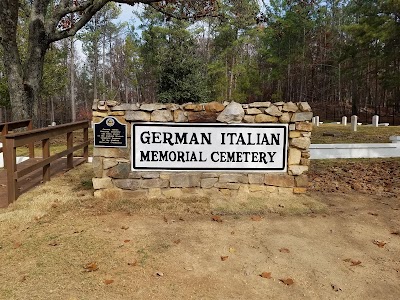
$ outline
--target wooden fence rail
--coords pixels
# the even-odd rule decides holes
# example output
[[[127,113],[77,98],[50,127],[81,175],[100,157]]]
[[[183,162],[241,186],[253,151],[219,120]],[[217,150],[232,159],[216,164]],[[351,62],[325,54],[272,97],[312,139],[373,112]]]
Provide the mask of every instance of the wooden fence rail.
[[[11,131],[16,130],[14,129],[24,128],[26,127],[28,131],[29,131],[33,129],[33,124],[31,119],[27,119],[27,120],[16,121],[3,123],[0,123],[1,141],[3,145],[0,149],[0,153],[4,152],[5,142],[5,136]],[[32,158],[34,157],[34,144],[33,142],[28,144],[29,152],[29,157]],[[4,168],[6,168],[6,162],[4,162]]]
[[[60,125],[52,127],[32,130],[28,132],[24,132],[5,135],[5,163],[7,166],[7,176],[8,204],[9,204],[16,200],[20,194],[18,187],[18,180],[38,169],[42,168],[43,176],[43,182],[50,181],[50,163],[65,156],[67,157],[67,168],[73,168],[73,153],[78,150],[83,149],[83,158],[81,162],[88,161],[88,147],[89,143],[88,138],[89,121],[81,121],[78,122]],[[41,141],[42,147],[43,158],[36,163],[28,167],[18,170],[16,160],[16,148],[29,144],[32,144],[38,141]],[[56,154],[50,155],[50,139],[63,134],[66,134],[66,139],[67,149]],[[74,146],[73,141],[74,131],[80,130],[83,129],[83,142]]]

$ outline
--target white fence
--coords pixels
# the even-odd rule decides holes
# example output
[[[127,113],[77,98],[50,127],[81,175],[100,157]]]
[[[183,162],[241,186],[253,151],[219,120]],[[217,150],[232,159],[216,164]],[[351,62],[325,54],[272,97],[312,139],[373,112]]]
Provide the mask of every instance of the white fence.
[[[396,157],[400,157],[400,136],[393,136],[389,138],[393,143],[376,143],[354,144],[311,144],[310,151],[311,159],[324,159],[347,158],[375,158]]]

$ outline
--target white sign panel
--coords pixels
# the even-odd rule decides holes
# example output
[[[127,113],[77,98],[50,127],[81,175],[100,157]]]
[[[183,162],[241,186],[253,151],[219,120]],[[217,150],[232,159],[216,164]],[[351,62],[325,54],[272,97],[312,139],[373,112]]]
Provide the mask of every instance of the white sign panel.
[[[286,172],[287,166],[288,124],[237,124],[233,125],[221,124],[153,123],[134,123],[132,127],[132,170],[183,170],[188,171],[192,170],[225,171],[251,171]]]

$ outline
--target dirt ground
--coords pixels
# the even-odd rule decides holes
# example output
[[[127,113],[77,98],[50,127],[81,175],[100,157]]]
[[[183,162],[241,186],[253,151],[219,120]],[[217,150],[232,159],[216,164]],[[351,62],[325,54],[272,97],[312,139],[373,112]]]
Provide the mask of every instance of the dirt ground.
[[[309,194],[292,198],[265,199],[265,206],[243,205],[241,210],[234,210],[227,204],[226,209],[206,199],[192,199],[179,201],[113,201],[94,199],[90,187],[91,170],[87,165],[67,173],[24,195],[6,210],[0,210],[0,299],[263,299],[400,299],[400,204],[399,191],[400,160],[373,160],[373,162],[357,161],[314,162],[310,174],[312,180]]]

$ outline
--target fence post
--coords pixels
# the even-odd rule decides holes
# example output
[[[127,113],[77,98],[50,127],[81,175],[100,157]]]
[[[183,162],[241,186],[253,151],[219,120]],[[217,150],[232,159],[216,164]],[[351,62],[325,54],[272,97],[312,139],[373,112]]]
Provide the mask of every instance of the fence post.
[[[29,152],[29,158],[33,158],[35,157],[34,154],[34,142],[32,142],[28,144]],[[29,121],[29,123],[27,127],[28,131],[32,130],[33,128],[33,122],[31,118]]]
[[[50,144],[49,139],[45,139],[43,140],[42,141],[42,147],[43,159],[50,157]],[[44,166],[43,167],[43,182],[49,181],[50,179],[50,163],[49,163]]]
[[[7,135],[8,131],[8,124],[4,124],[1,134],[3,136],[1,137],[3,145],[3,157],[4,165],[4,169],[7,169],[6,152],[7,150],[5,146],[6,142],[6,140],[5,136]]]
[[[83,136],[84,142],[87,142],[89,139],[89,128],[87,127],[86,126],[83,130]],[[89,151],[87,150],[89,150],[88,146],[85,146],[84,149],[83,153],[83,157],[84,157],[86,162],[88,162]],[[89,127],[89,122],[88,125]]]
[[[16,169],[17,169],[16,160],[16,150],[14,142],[14,139],[7,139],[9,140],[4,139],[5,145],[3,145],[5,149],[5,153],[8,155],[4,155],[4,159],[5,159],[4,163],[7,168],[7,180],[8,200],[8,204],[10,204],[16,200],[18,195],[17,181],[14,177]]]
[[[73,146],[73,132],[68,132],[67,135],[67,149],[71,149]],[[67,155],[67,167],[68,169],[72,169],[73,167],[73,153],[71,153]]]

